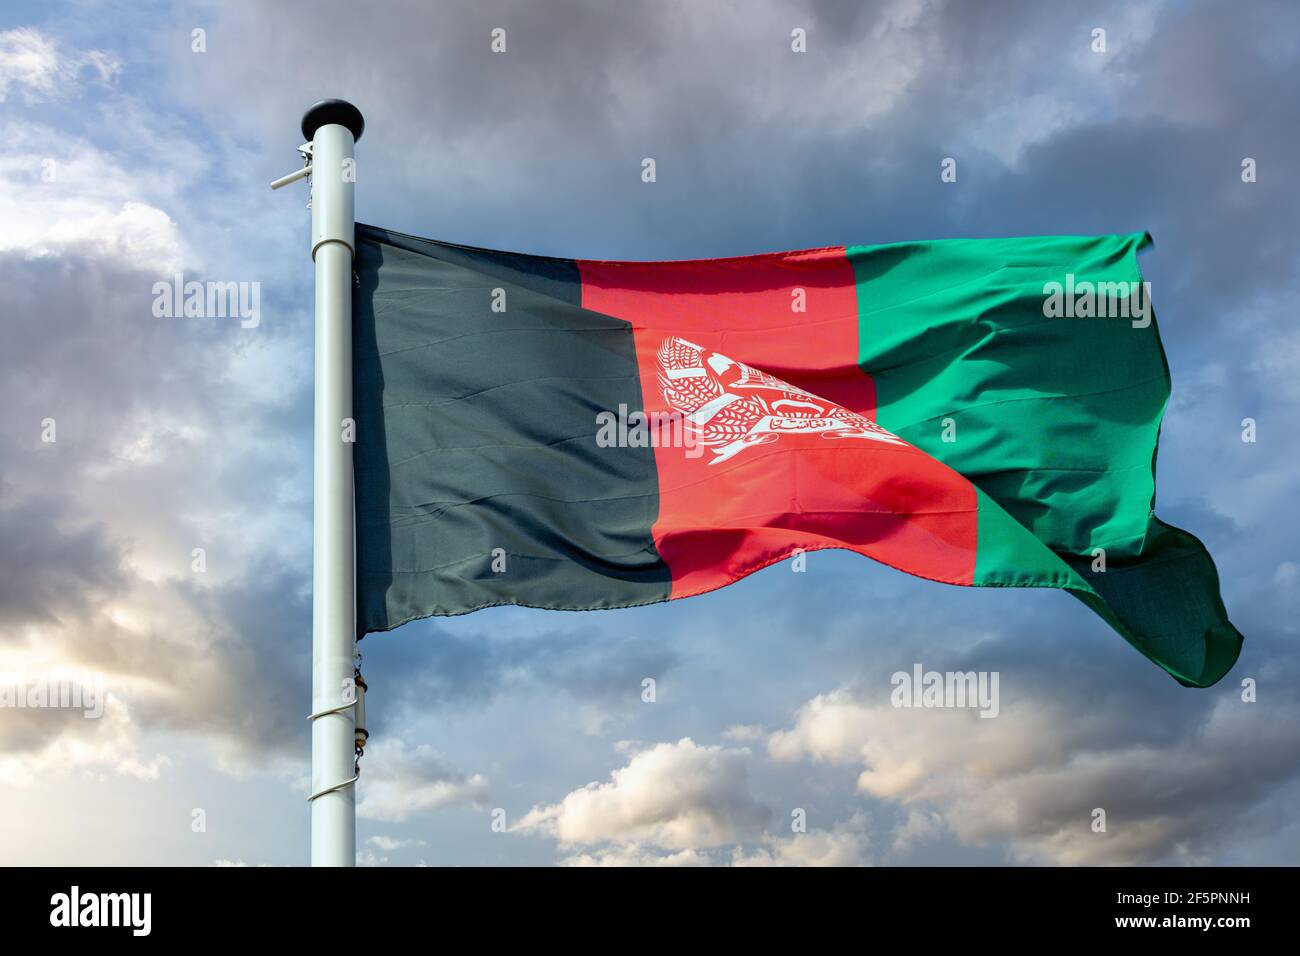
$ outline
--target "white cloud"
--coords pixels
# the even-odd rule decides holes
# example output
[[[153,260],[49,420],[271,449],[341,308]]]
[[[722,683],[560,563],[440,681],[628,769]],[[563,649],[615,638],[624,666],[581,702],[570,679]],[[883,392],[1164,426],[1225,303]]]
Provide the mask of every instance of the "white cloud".
[[[9,140],[5,154],[0,157],[0,253],[13,252],[30,259],[77,254],[111,260],[126,268],[169,276],[180,268],[187,257],[176,222],[158,204],[174,201],[168,190],[151,180],[166,164],[165,158],[151,162],[142,177],[140,169],[131,169],[131,159],[101,149],[82,139],[39,123],[11,122],[6,125]]]
[[[397,839],[379,835],[369,837],[368,841],[381,851],[388,852],[400,849],[426,846],[425,841],[420,839]]]
[[[883,697],[868,702],[843,689],[811,699],[799,712],[792,727],[771,735],[768,750],[777,761],[811,760],[862,767],[856,783],[860,793],[912,810],[895,834],[895,851],[906,852],[913,843],[933,838],[945,827],[966,845],[1006,844],[1013,860],[1064,864],[1143,863],[1186,858],[1191,839],[1223,839],[1232,829],[1223,823],[1265,796],[1273,783],[1300,768],[1300,735],[1295,708],[1258,710],[1231,695],[1218,697],[1200,722],[1168,742],[1145,742],[1118,729],[1112,715],[1082,710],[1073,695],[1016,698],[996,720],[978,720],[969,711],[897,709]],[[1092,832],[1092,811],[1099,806],[1108,813],[1107,833]]]
[[[268,868],[274,865],[267,863],[250,864],[241,859],[232,860],[224,858],[217,858],[211,865],[217,868],[249,868],[253,867],[264,868]]]
[[[765,735],[764,729],[759,725],[732,725],[723,732],[723,738],[736,743],[748,744],[761,741]]]
[[[0,711],[8,725],[7,739],[20,731],[29,739],[15,742],[17,748],[0,753],[0,782],[8,786],[27,787],[38,781],[47,781],[53,776],[79,773],[112,774],[144,780],[158,780],[164,767],[171,763],[165,755],[142,756],[139,751],[140,729],[125,703],[110,693],[104,699],[102,717],[85,719],[79,711],[38,710],[34,711]],[[36,676],[31,669],[20,672],[29,680]]]
[[[57,42],[30,28],[19,28],[0,32],[0,102],[4,102],[12,90],[20,91],[29,104],[41,99],[58,98],[67,95],[79,86],[83,70],[88,70],[100,83],[107,83],[119,72],[121,64],[115,55],[96,50],[67,53],[61,51]]]
[[[559,861],[560,865],[571,867],[678,867],[711,866],[714,862],[707,853],[694,849],[687,849],[676,852],[665,853],[636,844],[603,847],[589,852],[566,856]]]
[[[534,809],[512,829],[516,832],[537,832],[554,838],[570,852],[560,858],[560,865],[585,867],[784,866],[855,866],[870,862],[866,815],[858,813],[828,830],[814,830],[783,837],[763,831],[770,812],[749,794],[747,784],[750,750],[701,746],[686,737],[676,743],[662,743],[632,754],[626,767],[613,771],[609,783],[592,783],[567,795],[559,804]]]
[[[905,857],[918,845],[931,842],[939,838],[944,832],[944,824],[942,816],[935,812],[913,807],[908,812],[901,823],[893,831],[892,853]]]
[[[487,779],[479,774],[467,774],[448,764],[443,757],[426,744],[410,748],[398,737],[377,742],[367,749],[365,782],[356,812],[361,818],[390,822],[402,822],[415,815],[457,804],[482,805],[487,798]]]
[[[785,838],[769,838],[764,845],[750,852],[738,847],[732,859],[732,866],[806,866],[835,867],[868,865],[870,861],[866,817],[860,813],[826,831],[812,830]]]
[[[16,201],[0,195],[0,223],[7,234],[0,242],[0,252],[21,248],[29,258],[75,253],[118,259],[133,267],[152,270],[159,276],[174,271],[179,263],[179,241],[175,225],[166,213],[147,204],[129,201],[115,207],[73,197],[38,204],[31,201],[32,192],[28,190],[24,198]]]
[[[697,745],[688,737],[673,743],[661,743],[633,754],[626,767],[612,771],[609,782],[594,782],[569,793],[557,804],[532,809],[512,829],[521,832],[536,832],[555,837],[563,846],[605,843],[626,846],[646,844],[669,850],[689,850],[738,842],[759,834],[770,813],[749,795],[747,788],[750,750]]]

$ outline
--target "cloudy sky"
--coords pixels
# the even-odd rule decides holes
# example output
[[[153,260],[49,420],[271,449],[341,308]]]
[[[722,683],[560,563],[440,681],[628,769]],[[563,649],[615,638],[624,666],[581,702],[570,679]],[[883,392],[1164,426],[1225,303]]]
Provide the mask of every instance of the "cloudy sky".
[[[301,112],[321,96],[348,97],[368,119],[358,151],[357,218],[408,233],[520,251],[593,258],[681,258],[908,239],[1151,230],[1156,246],[1144,255],[1175,384],[1160,444],[1159,510],[1209,545],[1246,647],[1235,671],[1211,690],[1182,689],[1065,593],[944,588],[836,551],[809,555],[805,574],[780,564],[718,593],[668,605],[583,615],[499,608],[366,639],[372,737],[359,796],[358,843],[364,863],[389,864],[1289,863],[1300,854],[1300,669],[1297,665],[1300,336],[1295,321],[1300,255],[1300,10],[1294,3],[728,2],[489,1],[111,4],[18,1],[0,17],[0,676],[9,683],[55,677],[103,682],[102,717],[70,709],[0,709],[0,863],[297,864],[307,861],[311,536],[311,280],[304,184],[271,194],[266,183],[296,166]],[[1000,673],[1000,715],[890,707],[890,674],[913,667]],[[152,283],[180,271],[188,278],[261,283],[260,322],[154,317]],[[939,181],[944,157],[958,160],[958,182]],[[641,183],[642,158],[656,158],[658,182]],[[807,53],[791,52],[794,29],[807,30]],[[495,27],[506,30],[506,53],[490,52]],[[1242,159],[1254,159],[1257,182],[1242,182]],[[1242,441],[1242,419],[1256,420],[1256,442]],[[1257,701],[1242,701],[1243,679],[1257,681]]]

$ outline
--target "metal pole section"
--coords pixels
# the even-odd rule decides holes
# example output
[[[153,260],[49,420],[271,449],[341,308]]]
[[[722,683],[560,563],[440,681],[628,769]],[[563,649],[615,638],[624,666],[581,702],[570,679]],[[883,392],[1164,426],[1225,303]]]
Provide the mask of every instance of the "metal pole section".
[[[353,654],[355,637],[354,520],[352,434],[351,302],[354,247],[353,147],[365,124],[355,106],[335,99],[315,104],[303,118],[303,134],[313,144],[311,165],[312,253],[315,264],[315,348],[312,727],[311,860],[313,866],[355,866],[355,815]]]

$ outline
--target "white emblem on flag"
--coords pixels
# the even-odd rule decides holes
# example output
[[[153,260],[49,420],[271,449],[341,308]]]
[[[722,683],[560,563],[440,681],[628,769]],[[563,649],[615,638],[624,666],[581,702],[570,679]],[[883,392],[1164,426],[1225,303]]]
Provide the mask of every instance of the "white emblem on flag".
[[[750,446],[770,443],[787,434],[821,434],[824,439],[857,438],[902,445],[906,443],[866,417],[749,366],[674,335],[665,339],[658,350],[659,384],[666,403],[683,417],[696,442],[714,452],[710,465],[726,461]]]

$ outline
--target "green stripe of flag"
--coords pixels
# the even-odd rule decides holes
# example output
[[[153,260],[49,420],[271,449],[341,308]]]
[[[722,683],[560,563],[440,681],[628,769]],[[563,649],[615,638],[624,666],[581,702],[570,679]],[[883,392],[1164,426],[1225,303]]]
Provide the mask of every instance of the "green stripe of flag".
[[[1220,679],[1236,660],[1242,637],[1226,618],[1213,562],[1199,540],[1154,518],[1154,461],[1161,420],[1170,392],[1169,372],[1148,298],[1143,295],[1137,253],[1151,241],[1145,233],[1112,236],[950,240],[849,248],[859,299],[859,364],[875,381],[879,423],[964,474],[980,491],[979,547],[973,584],[1065,587],[1095,610],[1138,649],[1187,685],[1206,686]],[[1135,291],[1138,299],[1124,304],[1115,295]],[[1074,316],[1053,314],[1056,305],[1067,306]],[[1104,555],[1105,571],[1093,571],[1098,555]],[[1100,303],[1113,314],[1096,316]],[[1114,315],[1125,304],[1130,315]]]

